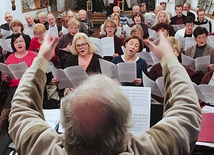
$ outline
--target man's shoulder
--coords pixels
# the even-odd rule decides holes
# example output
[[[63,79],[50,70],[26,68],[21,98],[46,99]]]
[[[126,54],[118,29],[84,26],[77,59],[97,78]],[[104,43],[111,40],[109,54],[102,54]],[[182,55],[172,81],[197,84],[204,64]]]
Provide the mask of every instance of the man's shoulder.
[[[191,45],[193,46],[188,47],[185,52],[185,55],[188,55],[189,52],[189,54],[196,49],[196,45]]]
[[[1,29],[7,30],[10,30],[9,25],[6,23],[2,24],[1,27],[0,25]]]
[[[212,52],[213,54],[214,50],[214,47],[213,47],[208,44],[206,44],[206,49]]]

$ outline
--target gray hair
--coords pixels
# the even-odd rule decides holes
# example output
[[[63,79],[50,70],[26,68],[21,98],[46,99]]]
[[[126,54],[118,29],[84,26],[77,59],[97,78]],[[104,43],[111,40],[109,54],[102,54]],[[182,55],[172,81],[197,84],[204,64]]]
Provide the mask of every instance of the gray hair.
[[[41,12],[38,14],[38,18],[43,17],[41,16],[46,16],[47,14],[43,12]]]
[[[124,94],[120,87],[119,83],[111,79],[104,75],[98,74],[94,75],[91,75],[85,82],[70,93],[62,100],[61,107],[62,108],[61,123],[65,130],[64,136],[65,138],[65,148],[68,154],[94,154],[92,155],[108,154],[110,155],[115,154],[122,153],[125,134],[127,132],[127,128],[130,127],[131,121],[131,108],[130,103],[128,99]]]

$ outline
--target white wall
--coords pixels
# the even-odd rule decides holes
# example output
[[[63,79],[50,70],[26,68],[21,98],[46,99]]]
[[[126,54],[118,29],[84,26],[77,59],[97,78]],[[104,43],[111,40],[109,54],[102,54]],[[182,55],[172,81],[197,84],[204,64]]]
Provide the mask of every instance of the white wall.
[[[187,2],[191,4],[191,7],[195,9],[196,11],[197,9],[197,7],[198,1],[194,0],[187,0]],[[211,20],[212,26],[212,32],[214,32],[214,19],[208,18],[210,17],[206,17],[210,22]],[[191,12],[195,13],[195,14],[197,18],[197,15],[195,11],[191,10]]]
[[[28,12],[24,13],[22,13],[21,0],[16,0],[15,2],[16,6],[16,10],[12,11],[12,7],[11,0],[0,0],[3,2],[0,2],[1,3],[0,14],[0,24],[6,23],[5,22],[4,17],[4,13],[6,12],[10,12],[12,14],[13,18],[13,19],[17,19],[21,21],[24,25],[26,23],[25,19],[25,15],[28,13],[34,14],[32,15],[35,17],[36,17],[36,13],[39,11],[45,11],[43,12],[47,13],[47,9],[45,8],[41,9]]]

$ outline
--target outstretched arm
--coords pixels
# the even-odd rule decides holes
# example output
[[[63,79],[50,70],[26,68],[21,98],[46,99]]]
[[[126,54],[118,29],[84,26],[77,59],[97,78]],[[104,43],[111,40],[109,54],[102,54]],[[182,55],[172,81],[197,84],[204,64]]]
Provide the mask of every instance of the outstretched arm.
[[[163,119],[151,128],[147,133],[151,135],[161,153],[166,155],[177,154],[191,154],[198,137],[200,131],[201,119],[201,112],[197,96],[191,81],[183,66],[179,63],[177,58],[174,56],[172,48],[161,32],[160,37],[160,42],[157,46],[147,40],[144,41],[145,43],[158,58],[160,59],[163,70],[164,82],[164,114]]]
[[[50,154],[54,146],[59,140],[57,133],[45,122],[44,117],[43,110],[42,106],[43,100],[44,87],[46,83],[46,73],[48,62],[54,54],[54,50],[58,42],[58,38],[54,38],[51,42],[50,39],[50,34],[46,34],[37,57],[34,59],[33,63],[30,68],[26,71],[22,77],[19,85],[13,99],[12,103],[11,112],[9,118],[9,134],[16,146],[18,154]],[[43,144],[48,144],[50,147],[44,147]]]

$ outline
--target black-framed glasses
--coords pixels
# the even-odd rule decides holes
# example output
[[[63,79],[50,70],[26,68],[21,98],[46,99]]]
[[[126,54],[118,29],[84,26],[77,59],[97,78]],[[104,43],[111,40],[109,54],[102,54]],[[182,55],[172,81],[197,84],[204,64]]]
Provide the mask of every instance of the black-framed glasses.
[[[84,47],[89,44],[87,43],[84,43],[80,44],[76,44],[75,47],[78,48]]]

